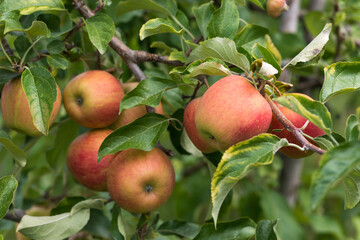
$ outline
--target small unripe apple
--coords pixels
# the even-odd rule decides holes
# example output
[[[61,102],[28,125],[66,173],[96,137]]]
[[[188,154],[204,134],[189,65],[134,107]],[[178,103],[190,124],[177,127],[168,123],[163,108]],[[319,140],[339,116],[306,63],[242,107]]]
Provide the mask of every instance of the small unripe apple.
[[[101,128],[111,125],[118,117],[120,103],[124,95],[123,88],[118,80],[108,72],[97,70],[91,70],[93,71],[88,71],[74,77],[66,86],[63,97],[65,109],[71,118],[80,125],[89,128]]]
[[[196,98],[189,102],[185,109],[184,114],[184,119],[183,121],[186,132],[190,139],[197,148],[201,151],[205,153],[209,153],[217,151],[218,150],[214,148],[210,145],[208,143],[200,134],[197,128],[196,127],[195,120],[195,116],[196,110],[201,98]]]
[[[138,106],[128,109],[126,109],[122,111],[117,119],[111,126],[112,129],[116,129],[128,124],[139,118],[143,116],[147,113],[146,106],[140,105],[142,106]],[[128,82],[123,84],[122,84],[125,94],[126,94],[135,89],[138,84],[138,82]],[[161,102],[159,105],[155,107],[155,113],[161,114],[164,115],[164,112],[163,107]]]
[[[97,191],[106,191],[107,189],[106,176],[109,164],[113,159],[116,155],[116,154],[107,155],[100,160],[101,161],[97,163],[98,151],[104,139],[113,131],[108,129],[100,129],[98,130],[94,130],[84,133],[76,138],[70,145],[68,149],[67,156],[67,165],[70,172],[79,183],[90,189]]]
[[[268,0],[267,3],[266,7],[267,13],[270,16],[275,18],[279,16],[280,16],[283,11],[288,9],[288,4],[287,6],[286,0]]]
[[[205,92],[200,101],[196,110],[195,119],[196,126],[200,134],[210,146],[221,151],[224,151],[231,146],[237,143],[251,138],[259,134],[264,133],[268,130],[272,117],[272,112],[270,106],[265,99],[253,85],[249,83],[247,79],[243,77],[235,75],[231,75],[221,79],[215,83]]]
[[[1,96],[1,111],[4,122],[7,127],[26,134],[32,136],[41,136],[42,134],[34,125],[32,116],[30,111],[30,107],[21,83],[21,79],[17,78],[10,81],[5,84]],[[61,93],[60,89],[57,84],[57,95],[56,100],[53,106],[53,110],[49,122],[49,126],[52,124],[60,110],[61,104]]]
[[[286,138],[290,144],[291,143],[298,145],[302,148],[302,145],[292,133],[286,129],[284,127],[277,118],[273,115],[271,124],[268,132],[273,134],[281,138]],[[285,107],[275,102],[275,103],[288,120],[294,124],[298,128],[302,128],[307,121],[307,119],[288,108]],[[310,151],[302,151],[294,147],[287,146],[280,149],[280,152],[287,156],[291,158],[302,158],[310,155],[314,152]],[[323,136],[321,135],[327,134],[323,130],[314,124],[309,122],[306,127],[302,132],[312,137]],[[309,96],[302,94],[298,94],[308,98],[311,99]],[[309,139],[308,140],[314,144],[316,143]]]
[[[109,167],[107,178],[108,190],[111,197],[121,208],[134,213],[147,213],[158,208],[164,204],[171,195],[174,187],[175,179],[174,169],[171,162],[165,153],[155,147],[152,151],[144,151],[136,149],[128,149],[121,152],[114,158]]]

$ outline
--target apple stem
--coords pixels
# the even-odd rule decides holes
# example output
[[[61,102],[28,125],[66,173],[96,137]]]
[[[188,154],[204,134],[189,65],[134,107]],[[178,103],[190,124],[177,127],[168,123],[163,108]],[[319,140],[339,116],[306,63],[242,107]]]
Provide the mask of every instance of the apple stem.
[[[310,150],[317,153],[321,155],[325,153],[326,151],[309,142],[302,133],[301,129],[296,127],[292,122],[288,120],[285,116],[271,99],[267,94],[265,94],[265,98],[269,104],[272,110],[272,111],[276,117],[285,128],[293,133],[294,136],[303,144],[303,148],[306,150]]]
[[[266,84],[270,85],[273,89],[274,90],[275,90],[278,96],[282,96],[282,94],[278,88],[272,83],[270,81],[266,81]]]

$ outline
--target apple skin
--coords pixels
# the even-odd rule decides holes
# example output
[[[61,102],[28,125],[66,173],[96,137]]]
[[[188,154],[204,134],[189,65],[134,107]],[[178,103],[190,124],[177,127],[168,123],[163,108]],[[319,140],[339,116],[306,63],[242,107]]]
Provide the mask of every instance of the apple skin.
[[[268,0],[266,6],[267,14],[271,17],[275,18],[279,16],[280,16],[283,11],[288,9],[288,4],[287,6],[286,0]]]
[[[93,129],[106,127],[113,123],[118,117],[120,103],[124,95],[123,88],[118,80],[108,72],[97,70],[91,70],[78,75],[71,80],[67,85],[64,91],[63,97],[65,109],[71,118],[80,125],[84,127]]]
[[[302,146],[302,145],[290,131],[286,130],[277,118],[273,115],[271,124],[268,132],[273,134],[281,138],[286,138],[289,142],[297,145]],[[275,103],[288,120],[294,124],[298,128],[302,128],[306,122],[308,120],[295,112],[275,102]],[[279,151],[285,155],[291,158],[302,158],[310,155],[314,152],[310,151],[303,151],[299,150],[294,147],[282,147]],[[323,136],[321,135],[327,134],[323,130],[314,124],[310,122],[302,132],[312,137]],[[298,94],[308,98],[312,100],[308,95]],[[311,143],[315,144],[315,142],[309,139],[308,139]],[[275,130],[282,130],[280,131],[273,131]]]
[[[35,137],[43,135],[35,126],[33,122],[32,116],[30,111],[30,107],[21,83],[21,79],[20,78],[9,81],[5,84],[1,96],[1,111],[4,123],[7,127],[26,134]],[[53,107],[53,111],[50,117],[49,126],[53,123],[60,110],[61,104],[61,93],[60,89],[57,84],[57,97]]]
[[[92,190],[99,191],[107,191],[106,176],[109,164],[114,158],[117,154],[106,155],[108,156],[103,157],[99,163],[97,161],[98,151],[104,139],[113,131],[109,129],[99,129],[90,131],[78,136],[70,145],[68,149],[67,156],[67,165],[70,172],[79,183]]]
[[[196,129],[195,119],[195,115],[197,107],[201,99],[202,98],[196,98],[189,102],[185,109],[183,121],[184,127],[190,139],[197,148],[202,152],[207,153],[211,153],[216,151],[218,150],[214,148],[210,145],[208,143],[200,134],[197,128]]]
[[[143,116],[147,113],[146,106],[137,106],[130,109],[126,109],[122,111],[116,121],[112,124],[110,128],[112,129],[116,129],[128,124],[139,118]],[[138,84],[138,82],[127,82],[129,83],[124,83],[122,86],[124,90],[125,94],[126,94],[135,89]],[[155,107],[155,113],[161,114],[164,115],[164,111],[161,102],[159,105]]]
[[[270,106],[261,94],[243,77],[235,75],[231,75],[221,79],[211,86],[203,95],[198,105],[195,116],[195,120],[196,126],[200,134],[210,146],[221,151],[224,151],[231,146],[237,143],[251,138],[259,134],[267,132],[271,122],[272,116],[272,112]]]
[[[136,149],[128,149],[119,153],[111,163],[108,170],[107,180],[109,193],[113,200],[122,208],[133,213],[147,213],[158,208],[166,202],[171,195],[175,184],[175,175],[173,166],[167,155],[157,148],[150,151],[144,151]]]

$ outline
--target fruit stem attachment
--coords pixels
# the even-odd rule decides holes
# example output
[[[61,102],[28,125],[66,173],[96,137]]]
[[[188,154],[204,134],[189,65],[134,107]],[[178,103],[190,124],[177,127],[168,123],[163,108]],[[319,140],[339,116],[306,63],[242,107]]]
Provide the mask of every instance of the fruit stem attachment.
[[[296,127],[293,123],[289,121],[276,105],[272,100],[267,94],[265,94],[265,98],[269,104],[272,110],[272,111],[276,117],[285,128],[286,129],[292,132],[295,137],[303,144],[303,148],[306,150],[310,150],[317,153],[321,155],[325,153],[326,151],[309,142],[302,133],[301,129]]]

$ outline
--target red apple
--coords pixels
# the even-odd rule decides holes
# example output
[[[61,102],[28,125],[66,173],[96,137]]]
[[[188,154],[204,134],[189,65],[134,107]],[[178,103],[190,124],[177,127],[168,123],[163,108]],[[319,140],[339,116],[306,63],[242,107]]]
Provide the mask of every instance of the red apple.
[[[232,75],[221,79],[211,86],[202,97],[198,105],[195,116],[195,120],[196,126],[200,134],[210,146],[221,151],[225,150],[236,143],[249,139],[259,134],[264,133],[268,130],[272,117],[272,112],[270,106],[265,99],[252,84],[250,84],[246,78],[236,75]]]
[[[268,0],[266,6],[267,14],[272,17],[276,18],[276,17],[280,16],[283,11],[288,9],[288,5],[286,4],[286,0]]]
[[[291,143],[298,145],[302,148],[302,145],[290,131],[286,130],[276,117],[273,115],[271,124],[269,128],[269,132],[281,138],[285,138]],[[308,120],[295,112],[275,102],[275,103],[288,120],[294,124],[298,128],[302,128],[306,122]],[[300,158],[308,156],[312,154],[312,151],[302,151],[294,147],[282,147],[280,150],[283,154],[291,158]],[[303,132],[311,137],[315,137],[320,136],[326,134],[323,130],[314,124],[309,122]],[[310,99],[312,98],[302,94],[298,94],[304,96]],[[310,140],[309,141],[315,144],[316,143]]]
[[[166,202],[172,193],[175,181],[175,175],[173,167],[167,155],[157,148],[150,151],[144,151],[136,149],[130,149],[120,152],[112,162],[109,167],[107,179],[109,193],[113,199],[121,208],[134,213],[146,213],[158,208]]]
[[[124,95],[123,88],[118,80],[108,72],[97,70],[92,70],[81,74],[72,79],[67,85],[64,91],[64,96],[63,94],[65,108],[70,117],[80,125],[89,128],[100,128],[108,126],[114,122],[118,117],[120,103]]]
[[[116,154],[108,155],[102,158],[100,162],[97,162],[98,152],[100,146],[104,140],[112,131],[108,129],[101,129],[97,130],[93,130],[85,133],[77,137],[71,144],[68,149],[67,156],[67,165],[69,170],[76,180],[83,185],[88,188],[97,191],[107,191],[106,175],[110,162],[112,161]]]
[[[196,98],[189,102],[185,109],[184,114],[184,119],[183,121],[185,130],[193,144],[201,151],[205,153],[209,153],[217,151],[218,150],[214,148],[203,138],[202,138],[197,128],[196,127],[195,120],[195,116],[196,110],[201,98]]]
[[[21,83],[21,79],[13,79],[5,84],[1,96],[1,111],[4,123],[7,127],[26,134],[32,136],[41,136],[42,134],[34,125],[32,116],[30,111],[30,107]],[[57,96],[56,100],[54,104],[52,113],[50,117],[49,126],[51,125],[56,117],[60,110],[61,104],[61,92],[59,87],[57,85]]]
[[[111,126],[112,129],[116,129],[128,124],[139,118],[143,116],[147,113],[146,107],[144,106],[137,106],[130,109],[126,109],[121,112],[117,120]],[[124,90],[125,94],[126,94],[135,89],[138,84],[138,82],[127,82],[129,83],[124,83],[122,86]],[[155,113],[162,114],[164,115],[164,111],[161,102],[159,105],[155,107]]]

